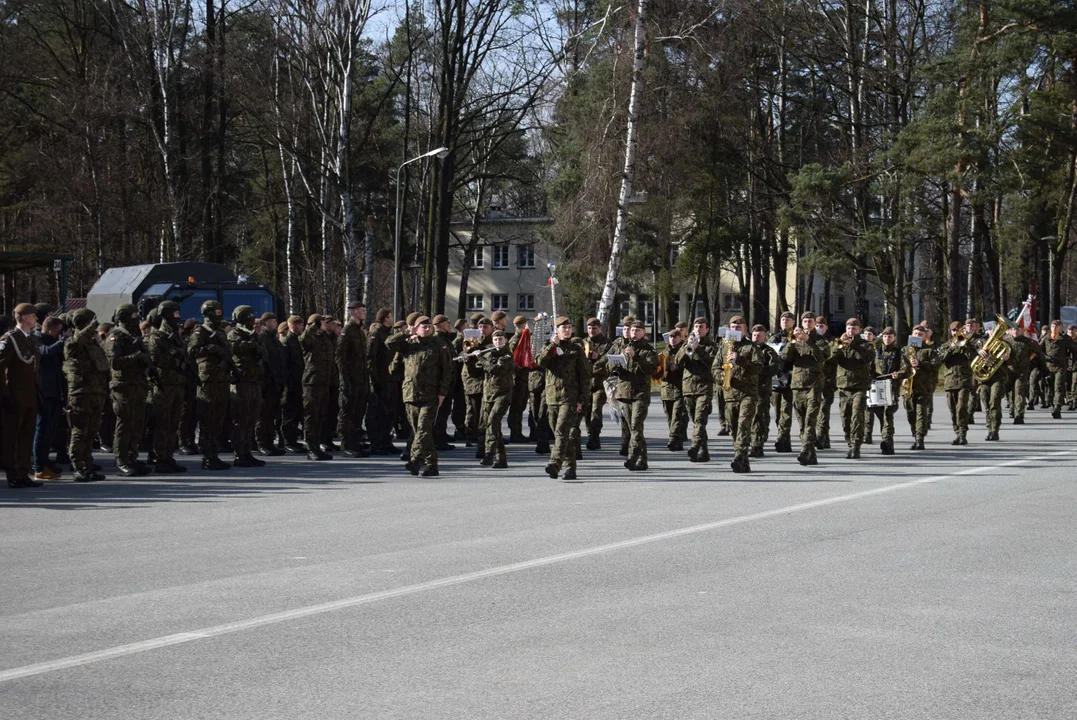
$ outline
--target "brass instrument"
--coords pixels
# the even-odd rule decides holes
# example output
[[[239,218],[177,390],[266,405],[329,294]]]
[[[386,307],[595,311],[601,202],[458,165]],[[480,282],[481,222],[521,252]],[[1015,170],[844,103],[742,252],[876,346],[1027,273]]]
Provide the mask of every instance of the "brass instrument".
[[[907,400],[911,400],[913,393],[913,384],[918,368],[916,367],[911,367],[911,371],[903,386],[902,393],[903,398]],[[906,347],[906,353],[909,360],[911,361],[915,355],[914,349],[911,345]]]
[[[594,350],[594,345],[589,336],[583,339],[583,344],[582,348],[585,356],[588,360],[592,360],[591,355]]]
[[[731,383],[733,372],[733,365],[725,360],[722,366],[722,389],[726,391],[731,390]],[[723,356],[732,350],[731,345],[727,348],[723,342]]]
[[[970,365],[974,378],[981,383],[987,382],[992,377],[1008,358],[1010,353],[1009,346],[1004,339],[1005,334],[1011,327],[1006,319],[1002,315],[997,315],[997,323],[990,336],[982,348],[987,354],[986,358],[978,354],[972,361]]]
[[[966,345],[968,341],[968,337],[966,333],[958,332],[953,335],[952,341],[955,347],[962,348]]]
[[[658,362],[652,376],[652,380],[655,382],[662,382],[665,376],[667,363],[667,355],[663,353],[658,355]]]

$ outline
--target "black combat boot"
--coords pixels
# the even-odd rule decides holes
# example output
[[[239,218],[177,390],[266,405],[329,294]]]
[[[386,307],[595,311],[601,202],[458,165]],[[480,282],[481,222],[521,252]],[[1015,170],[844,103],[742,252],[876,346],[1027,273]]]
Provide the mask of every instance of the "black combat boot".
[[[762,446],[754,446],[750,448],[749,455],[750,458],[760,458],[764,457],[764,452]]]
[[[556,464],[551,462],[545,466],[545,471],[551,479],[556,479],[560,470]]]
[[[422,470],[421,475],[425,477],[434,477],[439,476],[439,471],[437,465],[428,465]]]
[[[601,449],[601,444],[599,436],[595,435],[590,435],[588,439],[586,446],[587,449],[591,451],[596,451]]]
[[[231,468],[230,464],[221,460],[217,457],[211,457],[209,458],[203,458],[201,465],[202,469],[215,471],[222,470],[227,470]]]
[[[566,471],[563,476],[563,480],[568,481],[573,481],[577,480],[576,470],[573,468]]]
[[[488,453],[483,455],[481,459],[479,464],[483,466],[492,466],[494,463],[494,458],[493,454]]]

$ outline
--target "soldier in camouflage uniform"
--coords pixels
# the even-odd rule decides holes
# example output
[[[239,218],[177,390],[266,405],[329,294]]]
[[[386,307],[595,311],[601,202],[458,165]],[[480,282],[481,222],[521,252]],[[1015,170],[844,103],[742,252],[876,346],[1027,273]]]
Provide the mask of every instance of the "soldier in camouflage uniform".
[[[846,459],[859,459],[865,428],[866,395],[874,376],[875,351],[873,346],[861,337],[861,323],[856,317],[846,320],[845,331],[833,348],[833,353],[837,366],[836,386],[839,392],[842,424],[848,448]]]
[[[630,433],[628,456],[625,467],[631,471],[644,471],[648,469],[647,448],[644,427],[650,403],[652,377],[658,363],[657,353],[644,336],[645,328],[643,321],[636,320],[631,323],[619,353],[625,355],[625,367],[611,367],[608,354],[603,362],[606,368],[617,380],[614,399],[621,402],[624,408],[625,423]]]
[[[282,397],[281,430],[286,450],[291,453],[301,454],[307,451],[300,443],[300,428],[303,418],[303,378],[305,367],[302,348],[299,340],[306,328],[306,321],[298,315],[291,315],[287,321],[287,332],[279,339],[284,349],[284,389]]]
[[[199,434],[199,448],[202,454],[202,468],[208,470],[227,470],[232,466],[219,458],[220,440],[224,435],[227,410],[230,403],[229,390],[233,375],[232,352],[223,329],[223,309],[219,302],[211,300],[203,303],[200,309],[205,321],[195,328],[188,343],[188,356],[197,363],[201,385],[197,391]]]
[[[966,445],[969,415],[969,401],[973,380],[970,364],[977,351],[976,343],[966,338],[961,346],[953,339],[963,326],[960,322],[956,321],[950,324],[951,339],[939,348],[939,363],[951,418],[952,427],[955,435],[952,445]]]
[[[340,379],[340,390],[338,430],[345,457],[356,458],[369,456],[369,452],[362,448],[360,442],[362,423],[365,416],[369,385],[367,366],[366,308],[360,301],[352,301],[348,303],[349,318],[337,342],[336,362]]]
[[[259,454],[265,456],[279,456],[285,454],[285,450],[277,446],[277,433],[281,420],[282,402],[285,390],[285,350],[280,342],[278,320],[275,314],[266,312],[260,317],[260,329],[256,337],[264,347],[267,364],[263,372],[261,392],[261,410],[255,428],[255,439]]]
[[[151,331],[148,342],[148,351],[160,378],[153,391],[151,406],[153,410],[153,449],[156,463],[155,467],[156,473],[172,473],[185,472],[186,468],[175,461],[174,456],[178,443],[180,422],[182,417],[184,399],[187,388],[189,359],[179,334],[180,320],[180,306],[173,301],[165,301],[158,306],[157,313],[160,323]]]
[[[502,422],[510,407],[513,397],[517,368],[508,345],[509,339],[503,331],[495,330],[490,338],[494,349],[480,358],[484,373],[484,405],[482,413],[485,423],[486,444],[484,457],[480,464],[500,469],[508,467],[502,427]]]
[[[631,325],[636,319],[632,316],[625,316],[621,322],[621,335],[613,340],[607,354],[621,355],[628,341]],[[631,434],[629,428],[627,417],[622,413],[620,425],[621,439],[619,454],[624,457],[628,457]],[[595,366],[606,378],[610,373],[608,364],[600,364]]]
[[[764,362],[759,377],[759,399],[756,410],[756,414],[752,427],[751,447],[748,454],[750,458],[759,458],[764,457],[763,447],[768,439],[769,431],[773,379],[780,371],[782,361],[776,350],[767,343],[767,334],[765,326],[756,324],[752,329],[752,341],[760,346],[764,356]]]
[[[587,428],[588,440],[585,447],[590,450],[601,450],[601,433],[603,425],[603,414],[606,401],[604,382],[606,375],[598,366],[598,362],[609,350],[611,343],[602,331],[602,324],[597,318],[593,317],[587,320],[586,330],[585,355],[591,370],[590,389],[585,395],[581,416]]]
[[[308,451],[307,458],[316,461],[331,460],[332,456],[322,450],[321,446],[326,434],[324,424],[326,418],[325,409],[328,405],[331,379],[331,374],[336,372],[333,343],[323,325],[324,319],[322,315],[313,314],[308,318],[306,328],[299,340],[304,356],[303,393],[304,419],[304,437]]]
[[[1010,362],[1010,380],[1007,390],[1009,398],[1010,417],[1014,419],[1014,424],[1024,424],[1024,418],[1029,390],[1029,379],[1034,358],[1042,354],[1042,350],[1038,344],[1026,335],[1023,326],[1014,326],[1010,331],[1009,341],[1012,347]]]
[[[118,473],[126,477],[148,474],[149,468],[138,459],[138,446],[144,434],[146,418],[146,399],[149,385],[146,374],[153,365],[142,343],[137,308],[130,304],[122,304],[117,309],[113,318],[115,325],[104,346],[111,367],[111,398],[116,421],[113,450]]]
[[[894,455],[894,419],[897,409],[898,385],[899,379],[907,375],[909,368],[905,354],[896,346],[896,336],[894,328],[887,326],[882,332],[875,350],[875,359],[873,369],[875,377],[890,377],[891,389],[895,402],[888,406],[876,406],[871,409],[879,423],[880,437],[880,450],[883,455]]]
[[[693,424],[692,445],[688,452],[689,459],[693,462],[707,462],[710,458],[709,454],[707,426],[712,409],[712,399],[714,392],[712,366],[717,348],[709,337],[709,325],[704,317],[694,319],[692,332],[683,344],[679,346],[676,359],[683,369],[682,387],[685,409]]]
[[[453,367],[451,385],[449,394],[439,408],[435,419],[434,432],[435,449],[440,452],[454,450],[455,446],[451,444],[447,428],[454,407],[459,373],[459,363],[452,363]],[[457,355],[456,344],[457,334],[453,329],[447,316],[440,314],[431,319],[435,330],[434,337],[439,341],[450,360]]]
[[[545,371],[537,365],[529,370],[528,380],[529,408],[531,423],[536,443],[535,453],[542,455],[551,454],[550,441],[552,433],[549,421],[548,409],[545,397]]]
[[[482,332],[482,338],[469,349],[468,357],[464,362],[462,373],[462,380],[464,387],[466,407],[466,417],[465,421],[468,434],[467,446],[475,445],[477,450],[476,455],[481,458],[484,453],[483,449],[484,445],[483,439],[480,435],[484,373],[478,362],[478,356],[472,353],[483,351],[492,346],[490,338],[493,331],[493,324],[490,319],[483,317],[478,321],[477,326]]]
[[[792,364],[783,360],[774,381],[770,399],[775,413],[777,436],[775,447],[776,453],[792,452],[790,437],[793,417]],[[769,342],[780,347],[780,353],[791,340],[797,322],[792,312],[784,312],[780,318],[780,330],[770,335]]]
[[[1077,410],[1077,325],[1069,324],[1066,333],[1070,339],[1075,351],[1075,356],[1069,367],[1068,378],[1068,410],[1071,411]]]
[[[1066,397],[1068,374],[1070,366],[1077,361],[1077,346],[1067,335],[1062,332],[1063,326],[1061,320],[1052,320],[1049,331],[1040,342],[1050,377],[1048,381],[1052,390],[1053,409],[1052,418],[1061,419],[1061,409]]]
[[[555,480],[563,467],[565,480],[575,480],[579,438],[573,433],[579,426],[578,414],[582,407],[583,397],[589,390],[590,370],[581,346],[572,340],[573,326],[570,319],[562,316],[555,320],[555,335],[541,351],[536,361],[545,374],[545,399],[555,440],[549,463],[544,470]]]
[[[922,371],[939,363],[938,354],[932,347],[922,347],[917,348],[910,345],[905,349],[911,376],[905,378],[905,383],[912,382],[911,397],[907,402],[907,407],[915,440],[910,450],[925,450],[924,440],[929,429],[930,417],[927,405],[932,404],[935,386],[933,373]],[[917,326],[913,328],[913,337],[925,338],[926,334],[922,326]]]
[[[232,437],[232,448],[235,455],[234,467],[261,467],[266,463],[253,455],[256,422],[261,413],[261,390],[263,375],[268,364],[268,359],[264,345],[254,330],[255,316],[251,306],[239,305],[233,311],[233,327],[227,337],[231,348],[232,358],[236,371],[231,389],[232,416],[233,420]]]
[[[433,426],[438,408],[444,401],[451,389],[452,377],[452,363],[441,342],[432,337],[434,329],[429,317],[424,315],[416,318],[411,335],[402,332],[392,335],[386,342],[386,348],[403,358],[404,372],[402,391],[405,412],[411,425],[412,433],[409,459],[405,465],[412,475],[439,476],[438,459],[433,437]]]
[[[823,363],[820,404],[816,430],[816,449],[827,449],[831,447],[829,431],[830,427],[830,415],[837,389],[836,385],[837,365],[833,351],[827,361]],[[830,344],[831,339],[828,335],[828,320],[822,316],[818,316],[816,326],[816,332]]]
[[[801,452],[798,456],[798,462],[805,466],[818,464],[816,453],[816,431],[821,404],[823,364],[830,358],[829,343],[815,331],[815,314],[806,311],[801,317],[801,326],[794,329],[792,338],[782,351],[782,359],[793,366],[790,386],[793,392],[794,411],[800,428]]]
[[[68,387],[68,421],[71,427],[69,454],[75,470],[75,482],[89,482],[101,480],[106,476],[95,471],[92,456],[92,443],[99,430],[108,394],[110,371],[109,361],[96,336],[97,326],[95,313],[83,307],[71,313],[75,332],[64,343],[64,371]]]
[[[748,455],[751,442],[751,429],[755,418],[759,378],[766,358],[760,344],[753,342],[747,332],[747,322],[741,315],[730,318],[729,329],[741,333],[741,339],[733,340],[728,337],[720,344],[712,365],[712,374],[716,377],[723,377],[725,365],[730,363],[732,371],[728,389],[723,388],[722,392],[725,399],[727,423],[733,436],[734,457],[731,463],[732,470],[737,473],[746,473],[751,471]]]
[[[522,444],[527,442],[527,438],[523,432],[523,417],[528,405],[528,391],[527,386],[528,372],[527,368],[517,366],[515,370],[514,386],[508,412],[508,424],[510,435],[507,442],[511,444]],[[527,318],[523,316],[516,316],[513,320],[514,331],[507,343],[509,353],[515,357],[516,350],[521,340],[523,331],[527,326]]]
[[[682,389],[683,369],[677,359],[678,349],[685,342],[680,330],[674,330],[669,333],[669,345],[659,353],[660,367],[665,367],[661,373],[660,396],[667,422],[668,432],[667,449],[674,452],[683,451],[683,446],[687,435],[685,403]]]

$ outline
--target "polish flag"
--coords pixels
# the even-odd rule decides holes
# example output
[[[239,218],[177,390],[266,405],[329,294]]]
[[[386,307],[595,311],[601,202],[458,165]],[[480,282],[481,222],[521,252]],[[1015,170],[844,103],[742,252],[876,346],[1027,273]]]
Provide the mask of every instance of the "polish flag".
[[[1025,334],[1038,341],[1038,333],[1033,316],[1033,305],[1035,296],[1030,294],[1026,300],[1022,303],[1022,308],[1016,319],[1016,324],[1025,330]]]

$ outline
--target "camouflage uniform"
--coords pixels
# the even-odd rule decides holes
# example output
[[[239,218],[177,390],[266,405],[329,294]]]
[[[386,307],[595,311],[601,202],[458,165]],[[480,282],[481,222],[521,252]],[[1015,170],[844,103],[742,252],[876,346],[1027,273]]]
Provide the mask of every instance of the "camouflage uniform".
[[[626,367],[609,367],[608,356],[603,361],[606,368],[617,380],[614,399],[622,403],[624,410],[624,424],[629,434],[628,460],[625,465],[630,470],[647,470],[647,449],[644,426],[650,404],[652,377],[658,363],[658,355],[646,339],[631,341],[622,340],[621,345],[614,354],[624,354],[629,347],[634,351],[631,356],[626,355]]]
[[[761,347],[764,355],[764,364],[760,373],[758,386],[759,398],[756,410],[756,415],[752,427],[752,437],[749,457],[763,457],[763,447],[767,441],[769,434],[770,417],[774,378],[780,373],[782,362],[780,356],[770,345],[765,344]]]
[[[282,396],[281,431],[286,447],[293,452],[299,449],[300,427],[303,417],[303,385],[304,365],[303,352],[299,342],[299,335],[289,329],[280,341],[283,347],[284,369],[283,367],[284,387]]]
[[[360,442],[362,422],[365,415],[369,389],[369,378],[367,372],[367,353],[368,341],[365,328],[350,318],[345,325],[336,346],[336,361],[340,379],[340,391],[338,425],[338,432],[341,438],[342,449],[349,455],[360,455]]]
[[[514,381],[508,413],[508,425],[510,432],[509,442],[518,443],[526,442],[526,438],[523,432],[523,416],[528,404],[528,369],[523,367],[516,367],[514,371]],[[521,340],[521,334],[525,324],[516,328],[514,333],[507,343],[510,355],[514,355]]]
[[[806,339],[789,342],[782,352],[782,359],[793,366],[790,384],[793,394],[793,403],[799,426],[802,451],[798,459],[803,464],[817,464],[816,455],[816,433],[821,405],[823,378],[823,365],[830,356],[829,345],[824,338],[815,332],[809,332]]]
[[[679,346],[676,355],[677,363],[684,369],[681,385],[686,411],[693,424],[692,443],[689,455],[693,461],[706,461],[709,457],[707,426],[712,409],[712,399],[714,392],[714,377],[712,371],[712,366],[717,348],[709,338],[703,337],[694,349],[690,349],[687,340]]]
[[[476,444],[480,450],[483,446],[483,439],[480,435],[480,429],[482,425],[482,407],[484,372],[480,365],[478,356],[470,356],[463,362],[462,379],[465,394],[466,410],[465,423],[468,435],[467,442]],[[489,336],[485,336],[472,348],[468,352],[482,351],[490,347],[491,343]]]
[[[677,349],[673,347],[668,347],[659,353],[659,360],[665,367],[660,386],[660,396],[667,421],[668,433],[668,440],[667,447],[671,450],[683,449],[683,444],[687,437],[687,415],[685,399],[682,392],[683,368],[677,360]]]
[[[143,346],[137,319],[131,320],[138,310],[132,305],[120,305],[114,317],[115,327],[109,335],[105,347],[111,370],[111,396],[113,409],[116,419],[113,446],[115,460],[120,473],[126,475],[139,474],[145,470],[138,462],[138,446],[144,434],[146,419],[146,402],[149,386],[146,373],[152,363]]]
[[[759,397],[758,390],[759,380],[766,358],[760,344],[754,343],[748,337],[735,342],[722,341],[712,363],[712,374],[721,378],[728,353],[735,353],[729,389],[722,390],[725,401],[727,424],[733,436],[734,465],[748,469],[748,453],[751,442],[752,425],[755,419],[756,407]]]
[[[791,387],[792,373],[792,365],[779,354],[780,365],[772,386],[770,395],[775,415],[777,435],[775,446],[776,452],[791,452],[790,436],[794,413],[793,406],[793,391]],[[791,334],[787,332],[776,332],[769,337],[769,342],[780,346],[778,353],[782,352],[791,339]]]
[[[599,360],[610,351],[611,342],[601,333],[585,340],[591,347],[591,355],[586,357],[591,370],[591,378],[589,382],[589,390],[586,394],[582,415],[587,428],[588,440],[587,446],[589,450],[597,450],[601,448],[601,433],[603,426],[603,418],[604,408],[607,400],[604,385],[604,381],[607,376],[605,370],[599,367]]]
[[[483,416],[485,423],[484,428],[486,444],[484,461],[493,462],[495,467],[508,467],[502,427],[502,423],[513,401],[517,369],[512,353],[507,346],[499,350],[493,350],[480,358],[484,373]]]
[[[68,421],[71,427],[69,454],[76,472],[75,479],[81,481],[103,479],[93,471],[92,443],[99,430],[108,393],[110,367],[108,359],[97,338],[97,325],[92,312],[86,309],[78,309],[73,315],[76,332],[64,342],[64,372],[68,387]]]
[[[839,391],[839,405],[844,433],[849,450],[847,457],[859,459],[859,452],[864,439],[865,423],[866,393],[870,388],[873,377],[875,355],[874,346],[858,336],[854,336],[847,345],[837,344],[833,349],[833,354],[836,364],[836,386]]]
[[[888,406],[877,406],[870,408],[879,423],[880,439],[880,449],[883,455],[894,455],[894,419],[898,406],[896,400],[898,396],[899,379],[891,379],[891,390],[896,401]],[[885,345],[880,342],[876,348],[873,370],[876,377],[898,373],[907,374],[909,368],[905,354],[895,345]]]
[[[256,444],[262,455],[279,455],[284,452],[277,447],[277,431],[281,421],[282,403],[286,389],[285,378],[285,349],[280,342],[278,331],[263,327],[257,337],[263,347],[267,364],[263,373],[261,392],[262,401],[260,414],[255,427]]]
[[[554,444],[547,472],[550,476],[556,478],[559,471],[564,468],[568,477],[575,473],[578,448],[578,440],[573,431],[579,427],[578,412],[583,397],[589,390],[590,369],[581,347],[572,340],[548,343],[540,352],[536,361],[545,374],[544,393],[549,422],[554,434]]]
[[[227,336],[231,349],[233,362],[237,371],[231,389],[232,416],[233,420],[232,437],[232,446],[237,466],[254,467],[264,465],[263,461],[253,457],[255,426],[261,411],[261,391],[263,376],[268,360],[264,345],[253,329],[254,318],[253,311],[249,306],[238,306],[233,313],[234,326]]]
[[[1007,389],[1009,399],[1010,417],[1014,418],[1015,424],[1023,424],[1027,401],[1029,394],[1029,385],[1030,375],[1034,358],[1043,354],[1039,344],[1028,337],[1023,335],[1018,337],[1010,337],[1011,350],[1009,383]]]
[[[165,301],[158,309],[158,314],[161,319],[160,325],[150,332],[148,344],[149,354],[161,380],[154,389],[151,405],[153,412],[153,449],[158,472],[173,472],[186,470],[175,461],[174,454],[178,444],[180,422],[182,418],[184,399],[187,390],[189,359],[178,331],[178,319],[173,315],[181,309],[177,304]]]
[[[437,472],[438,459],[433,437],[433,426],[440,398],[447,397],[451,389],[452,377],[451,361],[442,344],[434,337],[424,338],[398,333],[391,336],[385,343],[387,350],[397,353],[403,358],[404,368],[402,395],[406,413],[412,430],[410,449],[409,468],[413,474],[418,474],[419,467],[425,463],[427,469],[426,474],[433,474]]]
[[[827,449],[831,447],[829,431],[831,411],[837,389],[836,381],[837,371],[837,363],[832,347],[831,354],[827,361],[822,364],[822,373],[820,403],[816,429],[817,447],[821,449]]]
[[[929,429],[930,413],[928,406],[932,404],[935,386],[933,382],[934,375],[930,372],[923,372],[924,369],[938,364],[938,353],[930,347],[914,348],[910,346],[905,349],[906,356],[909,361],[909,373],[913,372],[911,398],[907,403],[906,407],[909,414],[910,422],[916,441],[912,449],[923,449],[923,441]],[[915,358],[919,363],[919,367],[913,369],[910,361]]]
[[[221,461],[219,455],[221,445],[220,440],[224,435],[226,414],[230,402],[229,389],[232,378],[232,353],[226,335],[221,328],[222,320],[220,304],[215,301],[207,301],[201,308],[206,321],[194,329],[188,344],[188,355],[197,363],[201,385],[197,391],[199,434],[199,448],[203,457],[202,466],[207,469],[228,469],[230,465]]]
[[[304,357],[303,392],[304,420],[304,437],[308,451],[308,458],[316,460],[326,460],[332,457],[322,451],[320,446],[325,441],[326,435],[325,422],[327,418],[326,411],[329,401],[331,377],[336,371],[333,342],[327,330],[322,327],[323,319],[316,315],[310,318],[306,327],[299,340]]]
[[[1077,347],[1068,336],[1060,332],[1057,338],[1052,338],[1050,334],[1046,335],[1040,343],[1048,370],[1051,376],[1049,382],[1052,390],[1053,410],[1052,416],[1056,419],[1061,418],[1061,409],[1066,397],[1068,374],[1071,364],[1077,361]]]
[[[960,348],[952,339],[939,348],[939,359],[944,388],[951,417],[952,428],[955,434],[954,445],[964,444],[968,428],[969,418],[969,402],[973,379],[970,364],[977,351],[975,342],[967,341]]]

